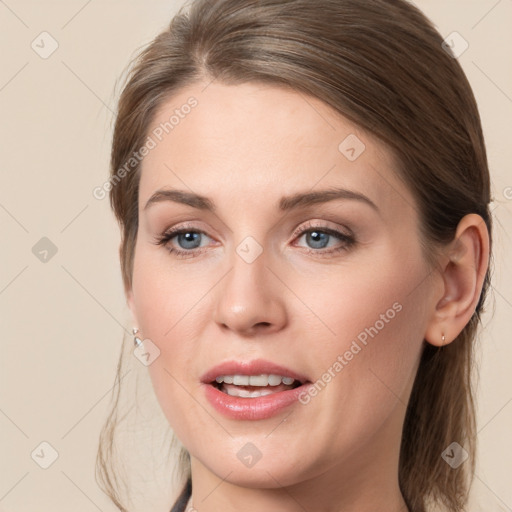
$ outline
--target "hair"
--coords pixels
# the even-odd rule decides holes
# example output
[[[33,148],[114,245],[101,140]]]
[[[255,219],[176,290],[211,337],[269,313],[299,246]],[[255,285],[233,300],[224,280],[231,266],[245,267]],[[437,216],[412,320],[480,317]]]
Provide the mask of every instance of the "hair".
[[[285,87],[316,98],[384,142],[399,162],[395,171],[414,196],[420,220],[420,239],[426,260],[433,265],[440,249],[453,240],[458,223],[469,212],[482,216],[491,237],[490,180],[480,118],[473,92],[461,67],[430,20],[421,11],[405,0],[206,0],[197,0],[174,16],[169,26],[138,54],[128,74],[119,100],[111,153],[111,178],[143,146],[156,111],[175,94],[192,84],[205,80],[231,85],[253,82]],[[474,345],[490,280],[490,265],[484,280],[478,304],[469,322],[453,342],[439,348],[425,342],[405,417],[399,463],[399,485],[410,511],[425,512],[432,503],[454,512],[464,510],[475,468],[476,438],[474,392]],[[140,163],[110,188],[110,203],[121,228],[120,263],[125,290],[131,289],[134,253],[138,227]],[[121,510],[125,510],[118,496],[111,448],[117,424],[116,399],[101,435],[96,467],[104,490]],[[469,454],[469,461],[453,470],[440,455],[452,442],[458,442]],[[187,482],[190,476],[186,449],[182,448],[179,469]],[[123,369],[119,361],[117,383]]]

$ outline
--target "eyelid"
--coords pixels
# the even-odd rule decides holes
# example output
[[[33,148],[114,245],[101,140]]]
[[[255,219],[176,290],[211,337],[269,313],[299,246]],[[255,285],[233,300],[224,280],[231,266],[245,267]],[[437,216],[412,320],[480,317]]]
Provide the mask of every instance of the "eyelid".
[[[175,237],[180,234],[184,233],[189,232],[199,233],[206,236],[211,239],[215,239],[204,230],[199,228],[195,225],[184,223],[186,224],[181,224],[168,228],[160,235],[155,238],[159,241],[159,243],[166,239],[170,239]],[[192,252],[191,250],[186,252]]]
[[[349,228],[345,226],[341,227],[331,227],[327,225],[330,222],[323,220],[310,220],[305,223],[300,224],[297,228],[294,229],[292,236],[295,237],[300,235],[308,231],[313,229],[317,229],[320,231],[330,233],[334,235],[342,235],[348,237],[354,237],[354,233]]]
[[[208,234],[206,230],[202,229],[197,225],[196,221],[187,221],[185,222],[177,224],[165,229],[162,233],[162,236],[173,234],[178,234],[184,231],[191,231],[203,234],[210,238],[214,238]]]

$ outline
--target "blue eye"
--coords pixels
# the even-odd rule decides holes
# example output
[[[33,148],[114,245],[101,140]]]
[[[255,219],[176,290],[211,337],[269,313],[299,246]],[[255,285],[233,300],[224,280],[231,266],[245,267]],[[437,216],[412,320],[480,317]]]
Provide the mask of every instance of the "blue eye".
[[[156,239],[155,243],[166,247],[169,252],[183,258],[196,256],[198,252],[203,252],[196,250],[200,248],[201,242],[201,237],[206,234],[202,231],[186,228],[182,228],[180,229],[172,229],[167,231],[162,235]],[[172,247],[171,242],[175,238],[180,248]]]
[[[318,230],[307,231],[302,235],[306,235],[306,239],[308,242],[313,244],[313,248],[317,249],[326,247],[328,243],[330,238],[332,238],[332,235]]]
[[[333,253],[347,250],[354,245],[356,241],[352,234],[345,234],[339,231],[323,226],[313,226],[310,224],[301,228],[294,232],[293,236],[299,239],[304,236],[308,246],[306,248],[308,253],[321,256],[327,256]],[[210,238],[202,231],[184,227],[185,228],[171,229],[155,239],[155,244],[165,246],[168,251],[180,258],[189,258],[197,256],[203,252],[206,247],[201,247],[203,235]],[[328,248],[331,240],[338,241],[338,245],[328,250],[322,250]],[[175,238],[178,248],[171,243]]]
[[[199,232],[185,231],[177,234],[175,236],[180,247],[187,249],[194,249],[200,246],[200,238],[203,233]],[[196,244],[199,239],[199,245]]]
[[[327,256],[333,253],[348,250],[357,242],[352,234],[345,234],[340,231],[329,228],[325,226],[312,226],[310,222],[309,224],[298,229],[294,234],[298,239],[305,237],[307,247],[305,247],[308,253],[323,256]],[[324,250],[317,250],[327,248],[331,240],[338,241],[338,245],[326,251]]]

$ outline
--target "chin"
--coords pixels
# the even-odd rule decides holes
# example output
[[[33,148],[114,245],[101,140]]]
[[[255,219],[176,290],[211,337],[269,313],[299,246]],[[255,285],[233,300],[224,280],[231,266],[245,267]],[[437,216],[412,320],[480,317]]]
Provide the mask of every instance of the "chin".
[[[256,489],[266,489],[279,488],[292,485],[296,483],[300,480],[299,476],[296,472],[292,463],[285,466],[275,466],[275,464],[269,463],[264,464],[260,461],[255,467],[249,468],[245,468],[238,464],[228,464],[209,468],[218,478],[237,486]]]

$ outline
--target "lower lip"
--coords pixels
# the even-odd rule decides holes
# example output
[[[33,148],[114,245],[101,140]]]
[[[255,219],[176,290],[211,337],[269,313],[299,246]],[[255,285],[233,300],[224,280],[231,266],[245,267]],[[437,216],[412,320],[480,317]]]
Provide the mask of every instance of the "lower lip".
[[[277,392],[272,394],[254,398],[244,398],[236,397],[226,394],[210,384],[204,384],[205,388],[206,397],[215,409],[222,414],[232,419],[241,420],[260,420],[270,418],[282,410],[298,402],[300,394],[304,392],[309,384],[305,384],[290,390]]]

